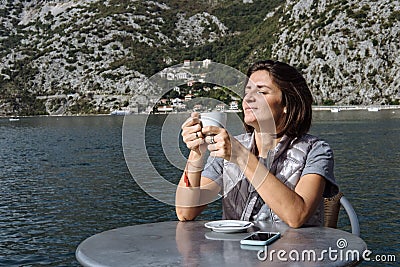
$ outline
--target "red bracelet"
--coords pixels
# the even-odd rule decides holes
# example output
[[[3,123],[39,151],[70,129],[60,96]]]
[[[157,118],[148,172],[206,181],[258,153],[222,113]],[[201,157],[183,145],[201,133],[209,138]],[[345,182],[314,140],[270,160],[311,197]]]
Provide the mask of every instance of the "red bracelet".
[[[184,181],[186,185],[186,187],[190,187],[190,182],[188,178],[187,172],[185,169],[184,174]]]

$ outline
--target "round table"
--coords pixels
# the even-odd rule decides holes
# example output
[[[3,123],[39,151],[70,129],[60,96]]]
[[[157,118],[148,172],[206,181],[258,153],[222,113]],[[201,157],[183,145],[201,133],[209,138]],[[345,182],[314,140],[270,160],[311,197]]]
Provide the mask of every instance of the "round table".
[[[216,233],[204,227],[204,221],[181,222],[170,221],[156,223],[137,225],[119,228],[103,232],[90,237],[83,241],[76,250],[76,258],[84,266],[108,266],[112,267],[133,266],[250,266],[352,266],[362,261],[362,254],[368,248],[362,239],[350,233],[336,229],[321,227],[308,227],[296,229],[290,228],[283,224],[273,224],[266,222],[257,222],[244,233]],[[282,237],[267,247],[263,246],[242,246],[239,241],[254,231],[277,231],[281,233]]]

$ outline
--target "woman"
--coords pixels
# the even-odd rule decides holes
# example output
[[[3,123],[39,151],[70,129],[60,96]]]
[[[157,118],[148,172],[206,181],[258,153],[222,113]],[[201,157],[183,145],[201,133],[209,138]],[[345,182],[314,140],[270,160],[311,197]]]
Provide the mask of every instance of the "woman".
[[[176,197],[176,211],[179,221],[192,220],[214,199],[221,190],[224,194],[223,203],[223,219],[282,221],[295,228],[305,225],[323,225],[323,197],[330,197],[338,192],[333,173],[333,154],[328,144],[314,136],[307,134],[311,124],[312,114],[312,95],[302,75],[294,68],[282,62],[267,60],[257,62],[250,67],[247,74],[248,79],[243,100],[244,120],[247,130],[246,134],[232,137],[225,129],[213,126],[202,127],[198,113],[192,113],[191,117],[182,125],[183,140],[190,150],[187,166],[178,186]],[[210,158],[202,171],[206,149],[210,150]]]

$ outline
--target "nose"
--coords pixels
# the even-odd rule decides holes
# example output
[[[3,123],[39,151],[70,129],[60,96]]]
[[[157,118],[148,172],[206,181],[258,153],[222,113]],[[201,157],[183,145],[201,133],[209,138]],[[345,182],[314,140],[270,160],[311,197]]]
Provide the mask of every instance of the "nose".
[[[254,100],[254,90],[248,90],[245,94],[243,100],[243,101],[248,102],[253,102]]]

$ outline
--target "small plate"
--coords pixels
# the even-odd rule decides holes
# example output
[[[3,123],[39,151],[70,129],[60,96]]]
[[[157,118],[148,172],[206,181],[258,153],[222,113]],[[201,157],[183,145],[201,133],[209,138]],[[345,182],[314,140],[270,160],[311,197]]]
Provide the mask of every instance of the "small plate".
[[[242,232],[251,227],[254,225],[253,223],[248,221],[234,220],[221,220],[217,221],[214,221],[205,223],[205,227],[212,229],[214,232],[223,233],[229,233]]]
[[[212,231],[207,231],[205,234],[205,238],[209,240],[213,240],[230,241],[239,241],[249,236],[249,233],[247,232],[229,233],[220,233]]]

